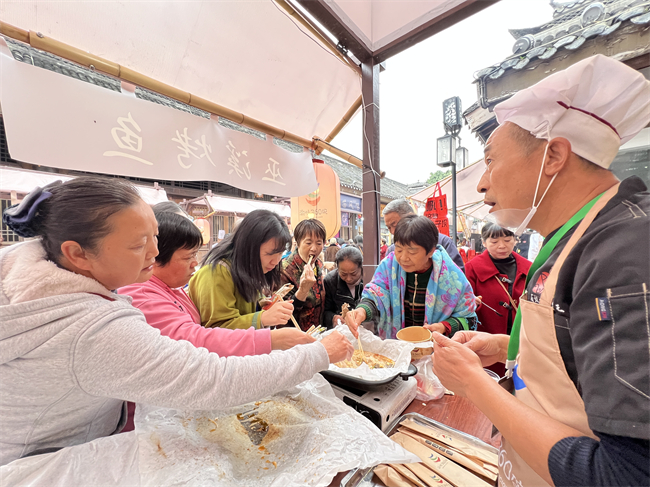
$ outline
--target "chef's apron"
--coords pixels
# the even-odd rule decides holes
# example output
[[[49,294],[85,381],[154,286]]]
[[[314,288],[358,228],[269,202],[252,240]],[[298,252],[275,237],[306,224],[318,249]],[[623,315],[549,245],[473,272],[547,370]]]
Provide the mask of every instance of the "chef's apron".
[[[579,431],[585,436],[596,438],[589,427],[583,400],[566,370],[556,337],[553,306],[552,305],[559,273],[568,255],[593,221],[599,212],[618,191],[618,184],[602,195],[583,219],[564,248],[549,274],[539,304],[529,301],[525,295],[519,300],[522,315],[519,348],[513,378],[516,396],[521,402],[550,417]],[[533,471],[515,451],[504,437],[499,453],[499,486],[516,487],[548,486],[549,484]]]

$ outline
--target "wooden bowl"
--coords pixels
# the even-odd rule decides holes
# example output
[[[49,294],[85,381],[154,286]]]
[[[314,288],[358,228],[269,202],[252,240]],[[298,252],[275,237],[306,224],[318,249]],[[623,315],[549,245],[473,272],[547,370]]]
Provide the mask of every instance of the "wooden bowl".
[[[419,326],[412,326],[410,327],[404,328],[398,332],[396,336],[399,340],[411,343],[418,343],[427,342],[432,339],[432,335],[430,331],[423,327]],[[433,347],[428,347],[424,348],[414,348],[411,353],[411,358],[413,362],[433,353]]]
[[[408,342],[413,343],[420,343],[429,341],[433,338],[431,332],[427,329],[421,326],[411,326],[402,329],[396,334],[397,339]]]

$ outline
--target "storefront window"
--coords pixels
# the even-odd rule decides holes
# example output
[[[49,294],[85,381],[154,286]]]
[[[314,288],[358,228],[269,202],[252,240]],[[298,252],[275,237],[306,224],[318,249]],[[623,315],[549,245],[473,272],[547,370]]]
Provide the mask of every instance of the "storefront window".
[[[7,244],[15,243],[23,241],[23,238],[18,235],[6,226],[3,221],[1,224],[1,236],[2,238],[1,243],[6,245]],[[11,200],[1,199],[1,210],[3,215],[5,210],[12,206]]]

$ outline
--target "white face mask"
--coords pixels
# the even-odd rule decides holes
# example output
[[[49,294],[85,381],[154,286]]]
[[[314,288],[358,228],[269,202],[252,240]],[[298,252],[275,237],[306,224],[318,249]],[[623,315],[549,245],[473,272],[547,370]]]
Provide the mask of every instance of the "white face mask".
[[[535,204],[544,167],[544,163],[548,148],[550,142],[547,142],[544,153],[532,205],[531,207],[524,209],[502,209],[488,214],[486,220],[495,223],[504,228],[512,230],[516,236],[520,236],[526,229],[551,186],[557,175],[557,172],[554,176],[537,204]]]

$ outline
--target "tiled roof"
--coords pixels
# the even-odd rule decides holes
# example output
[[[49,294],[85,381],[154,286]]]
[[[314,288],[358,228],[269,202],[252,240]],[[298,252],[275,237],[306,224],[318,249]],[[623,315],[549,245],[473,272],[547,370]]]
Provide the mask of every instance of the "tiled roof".
[[[520,70],[526,67],[530,61],[538,58],[544,60],[553,57],[558,51],[578,49],[586,40],[599,36],[609,36],[624,24],[628,25],[632,24],[643,25],[650,23],[650,0],[604,0],[600,2],[591,3],[586,0],[573,0],[571,1],[552,1],[551,4],[555,9],[553,21],[538,27],[528,29],[510,30],[511,34],[517,39],[513,48],[513,55],[494,65],[479,71],[474,75],[477,80],[484,78],[497,79],[510,69]]]
[[[341,187],[362,192],[362,170],[356,166],[347,162],[322,154],[317,157],[323,159],[325,163],[331,167],[336,172],[340,179]],[[396,199],[405,197],[412,193],[408,185],[397,182],[388,178],[383,178],[380,183],[380,190],[381,196],[390,199]]]

